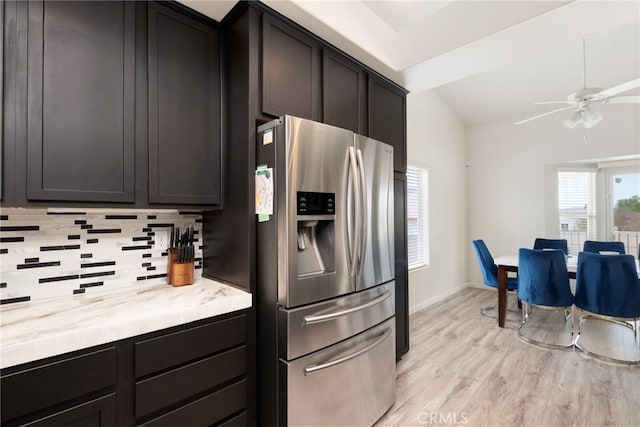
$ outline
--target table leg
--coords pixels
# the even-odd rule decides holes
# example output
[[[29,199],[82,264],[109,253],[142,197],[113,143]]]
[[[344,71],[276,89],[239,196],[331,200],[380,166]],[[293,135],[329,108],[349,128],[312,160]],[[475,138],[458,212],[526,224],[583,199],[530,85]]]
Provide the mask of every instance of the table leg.
[[[502,266],[498,266],[498,327],[504,327],[506,315],[507,295],[507,271],[506,267],[501,265]]]

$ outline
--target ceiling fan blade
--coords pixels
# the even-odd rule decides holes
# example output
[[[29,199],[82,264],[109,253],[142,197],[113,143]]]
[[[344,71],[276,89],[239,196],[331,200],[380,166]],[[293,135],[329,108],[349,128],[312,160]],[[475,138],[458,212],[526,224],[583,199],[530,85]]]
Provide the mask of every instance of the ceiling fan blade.
[[[626,96],[620,96],[607,98],[602,101],[604,103],[640,103],[640,95],[628,95]]]
[[[562,111],[563,111],[574,108],[573,104],[570,106],[564,107],[546,112],[538,115],[534,116],[528,118],[514,123],[514,125],[517,125],[525,123],[542,117]]]
[[[544,101],[534,102],[533,105],[537,105],[556,104],[575,105],[575,102],[567,100],[561,100],[559,101]]]
[[[599,93],[593,97],[593,100],[600,101],[606,98],[609,98],[623,92],[640,87],[640,78],[638,78],[604,90]]]

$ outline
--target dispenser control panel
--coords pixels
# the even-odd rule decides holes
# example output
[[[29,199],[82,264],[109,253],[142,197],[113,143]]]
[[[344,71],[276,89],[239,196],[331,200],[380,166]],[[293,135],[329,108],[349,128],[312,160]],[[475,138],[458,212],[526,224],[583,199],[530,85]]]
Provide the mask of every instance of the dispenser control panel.
[[[335,215],[335,193],[305,192],[297,192],[297,215]]]

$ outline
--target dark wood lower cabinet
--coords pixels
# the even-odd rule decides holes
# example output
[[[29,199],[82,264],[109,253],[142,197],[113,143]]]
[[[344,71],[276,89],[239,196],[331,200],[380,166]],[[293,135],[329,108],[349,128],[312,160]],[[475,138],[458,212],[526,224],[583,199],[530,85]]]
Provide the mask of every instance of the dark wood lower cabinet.
[[[27,426],[83,426],[87,427],[102,426],[115,426],[116,401],[114,392],[105,396],[91,400],[42,418],[25,424]]]
[[[247,355],[245,345],[241,347],[197,361],[136,383],[135,391],[136,403],[136,418],[140,418],[168,407],[177,402],[183,401],[194,395],[207,392],[213,385],[222,384],[241,376],[246,373],[246,365]]]
[[[247,311],[242,311],[101,346],[1,370],[1,426],[27,425],[36,426],[181,425],[223,425],[234,426],[247,425],[249,392],[247,327]]]
[[[216,424],[227,417],[245,409],[247,400],[247,380],[242,380],[181,407],[142,425],[147,426],[193,426],[212,425]],[[246,425],[246,412],[242,413],[225,422],[224,425]],[[244,418],[244,422],[240,421]]]
[[[83,354],[49,362],[40,365],[36,368],[20,370],[16,372],[3,373],[1,379],[2,397],[1,395],[2,425],[8,420],[18,419],[26,415],[68,402],[74,402],[84,396],[89,396],[104,390],[112,389],[115,384],[115,347],[111,347],[100,350],[88,351]]]

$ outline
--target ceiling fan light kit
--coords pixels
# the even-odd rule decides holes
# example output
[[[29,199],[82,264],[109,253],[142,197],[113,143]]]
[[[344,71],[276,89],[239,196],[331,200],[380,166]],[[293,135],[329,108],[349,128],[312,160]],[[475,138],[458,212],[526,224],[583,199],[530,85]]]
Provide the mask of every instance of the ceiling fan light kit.
[[[564,126],[570,129],[574,129],[578,124],[582,122],[582,115],[580,112],[576,111],[566,119],[563,122]]]
[[[583,70],[584,84],[582,89],[567,96],[567,99],[562,101],[549,101],[535,102],[534,105],[551,104],[564,104],[568,106],[559,108],[524,119],[514,123],[516,125],[522,124],[551,114],[571,109],[575,109],[573,113],[563,121],[563,125],[570,129],[574,129],[577,125],[582,124],[585,129],[589,129],[595,126],[603,120],[603,115],[592,107],[592,102],[611,103],[640,103],[640,96],[636,95],[616,96],[626,91],[640,87],[640,77],[604,90],[600,88],[586,88],[586,43],[583,38]]]
[[[596,110],[591,107],[588,107],[583,110],[583,123],[584,127],[588,129],[593,127],[602,121],[604,117],[600,112]]]
[[[584,127],[588,129],[593,127],[597,125],[604,118],[602,114],[596,110],[589,106],[583,108],[576,111],[566,119],[562,122],[564,126],[570,129],[574,129],[578,125],[582,123]]]

